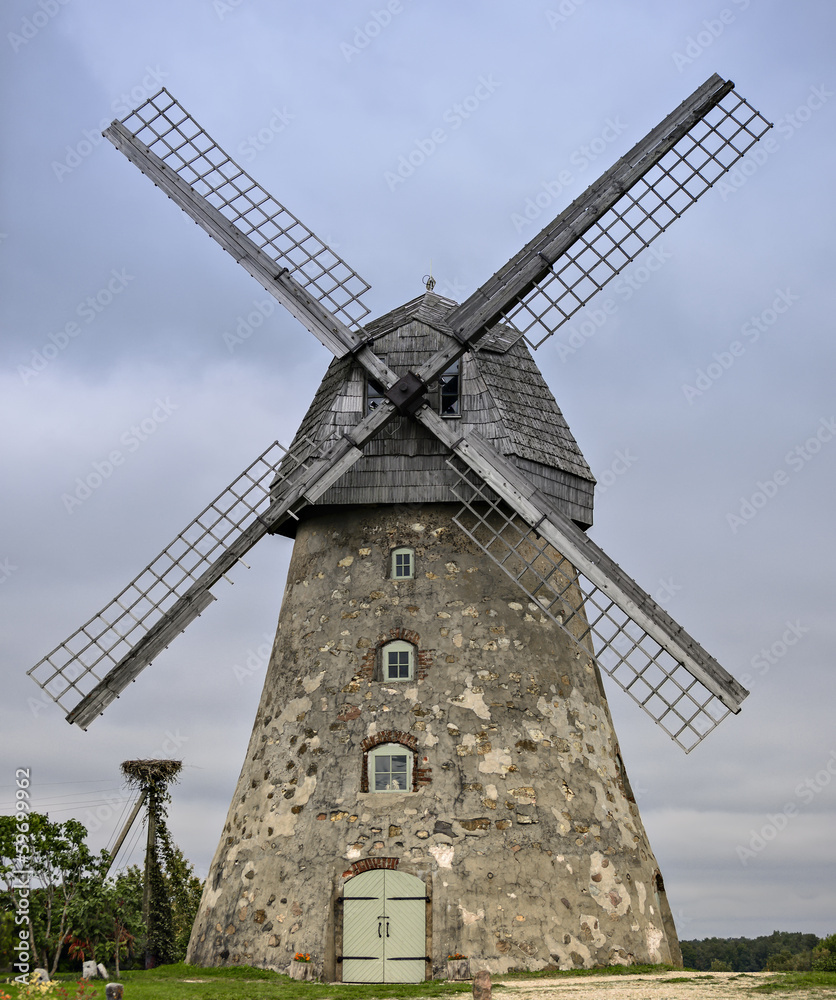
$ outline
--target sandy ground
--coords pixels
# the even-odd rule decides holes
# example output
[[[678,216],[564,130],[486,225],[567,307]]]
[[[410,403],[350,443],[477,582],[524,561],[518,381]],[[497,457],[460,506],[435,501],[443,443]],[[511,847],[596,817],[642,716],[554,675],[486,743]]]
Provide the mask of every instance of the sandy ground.
[[[768,972],[754,973],[722,973],[670,972],[656,975],[597,976],[526,981],[494,979],[494,984],[505,986],[496,996],[509,1000],[753,1000],[762,995],[750,992],[753,987],[762,983],[772,975]],[[836,997],[836,988],[811,992],[803,991],[786,994],[800,1000],[823,1000]],[[776,993],[765,996],[782,996]]]

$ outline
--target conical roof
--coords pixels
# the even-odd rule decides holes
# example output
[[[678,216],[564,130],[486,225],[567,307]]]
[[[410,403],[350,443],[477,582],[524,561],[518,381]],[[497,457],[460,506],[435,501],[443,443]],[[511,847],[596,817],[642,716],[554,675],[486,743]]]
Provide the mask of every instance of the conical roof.
[[[476,430],[519,468],[521,472],[582,527],[592,524],[593,491],[595,480],[553,396],[522,339],[512,344],[499,327],[460,359],[460,415],[447,418],[458,422],[462,436]],[[308,512],[334,506],[453,502],[450,487],[456,478],[447,465],[448,450],[417,421],[400,416],[364,447],[364,456]],[[452,338],[445,331],[445,318],[458,303],[428,291],[416,299],[368,324],[364,331],[374,339],[374,350],[398,376],[414,371]],[[367,373],[355,359],[348,357],[332,361],[291,446],[304,440],[320,443],[357,425],[368,411]],[[438,409],[438,386],[429,391],[429,402]]]

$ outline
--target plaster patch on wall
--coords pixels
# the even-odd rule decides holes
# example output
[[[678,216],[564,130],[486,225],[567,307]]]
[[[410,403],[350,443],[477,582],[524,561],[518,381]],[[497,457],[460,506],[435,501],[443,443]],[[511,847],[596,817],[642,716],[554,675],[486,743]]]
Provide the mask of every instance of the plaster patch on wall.
[[[647,891],[644,883],[638,882],[636,886],[639,900],[639,908],[641,913],[644,914],[645,910],[645,903]]]
[[[472,688],[473,680],[472,676],[468,676],[465,681],[466,685],[465,691],[456,699],[448,699],[448,704],[452,705],[473,711],[479,719],[488,720],[491,718],[490,711],[481,692],[474,692]]]
[[[581,932],[587,931],[591,936],[592,944],[597,948],[603,947],[607,942],[606,935],[601,931],[598,919],[595,915],[581,913],[579,916]]]
[[[310,677],[302,679],[302,684],[304,689],[307,694],[310,694],[321,686],[322,679],[325,675],[325,671],[323,670],[315,677]]]
[[[439,868],[446,869],[451,869],[454,853],[454,845],[438,844],[429,847],[429,853],[435,858]]]
[[[556,806],[550,806],[551,811],[558,823],[558,829],[562,836],[568,833],[570,828],[569,823],[561,811]]]
[[[462,921],[464,925],[470,925],[485,918],[484,909],[480,907],[476,912],[469,911],[459,902],[458,907],[461,913]]]
[[[664,936],[663,931],[650,924],[646,930],[646,939],[647,947],[653,962],[660,963],[662,960],[659,948]]]
[[[485,754],[480,761],[479,766],[479,771],[483,773],[498,773],[504,775],[508,773],[512,765],[512,759],[508,748],[499,748],[497,749],[492,749]]]
[[[600,852],[596,851],[590,855],[590,893],[597,903],[608,913],[613,916],[623,916],[630,907],[631,900],[625,884],[616,882],[617,873],[611,860],[607,858]]]
[[[302,698],[296,698],[289,701],[276,721],[277,726],[280,728],[284,727],[288,722],[295,722],[298,716],[306,713],[312,708],[312,702],[310,698],[306,697]]]

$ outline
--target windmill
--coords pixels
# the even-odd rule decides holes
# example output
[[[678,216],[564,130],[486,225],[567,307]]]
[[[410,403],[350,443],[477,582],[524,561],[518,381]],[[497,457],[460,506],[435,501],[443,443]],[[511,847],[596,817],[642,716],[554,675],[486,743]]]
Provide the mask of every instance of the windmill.
[[[188,962],[288,968],[295,951],[311,952],[315,973],[342,981],[417,981],[443,973],[447,953],[459,952],[487,970],[681,960],[671,910],[620,756],[599,672],[607,673],[687,753],[742,703],[747,691],[590,539],[594,478],[530,354],[713,185],[771,126],[715,74],[460,305],[431,291],[370,323],[362,298],[369,285],[239,167],[164,89],[104,134],[335,355],[291,447],[273,443],[111,603],[29,671],[75,723],[85,729],[214,598],[210,588],[267,533],[295,538],[274,648],[247,755],[192,933]]]

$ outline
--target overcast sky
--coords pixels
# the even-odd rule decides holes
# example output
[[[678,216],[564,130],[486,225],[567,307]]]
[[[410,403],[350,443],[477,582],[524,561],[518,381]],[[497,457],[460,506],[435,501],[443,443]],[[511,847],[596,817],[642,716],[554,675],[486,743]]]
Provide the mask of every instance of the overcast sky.
[[[186,762],[169,817],[175,837],[203,875],[215,850],[256,711],[291,547],[285,539],[264,539],[210,607],[85,734],[42,703],[25,671],[102,607],[273,439],[289,443],[330,358],[325,349],[278,307],[248,337],[230,337],[268,295],[100,135],[101,128],[164,85],[266,187],[373,284],[367,300],[376,316],[418,295],[431,267],[442,293],[461,300],[712,73],[719,72],[775,124],[768,146],[733,181],[711,191],[659,240],[656,270],[638,264],[608,295],[615,309],[592,303],[535,356],[600,484],[592,536],[752,692],[741,710],[687,757],[612,684],[610,701],[627,766],[683,938],[836,930],[836,702],[834,592],[836,429],[833,263],[836,84],[833,4],[760,0],[608,0],[280,2],[276,0],[11,0],[2,6],[2,386],[0,586],[2,605],[1,809],[10,809],[14,767],[32,768],[34,805],[56,819],[80,818],[99,847],[113,838],[123,813],[119,764],[123,759],[170,755]],[[78,486],[116,449],[123,461],[79,503]],[[411,176],[392,182],[401,158],[432,144]]]

